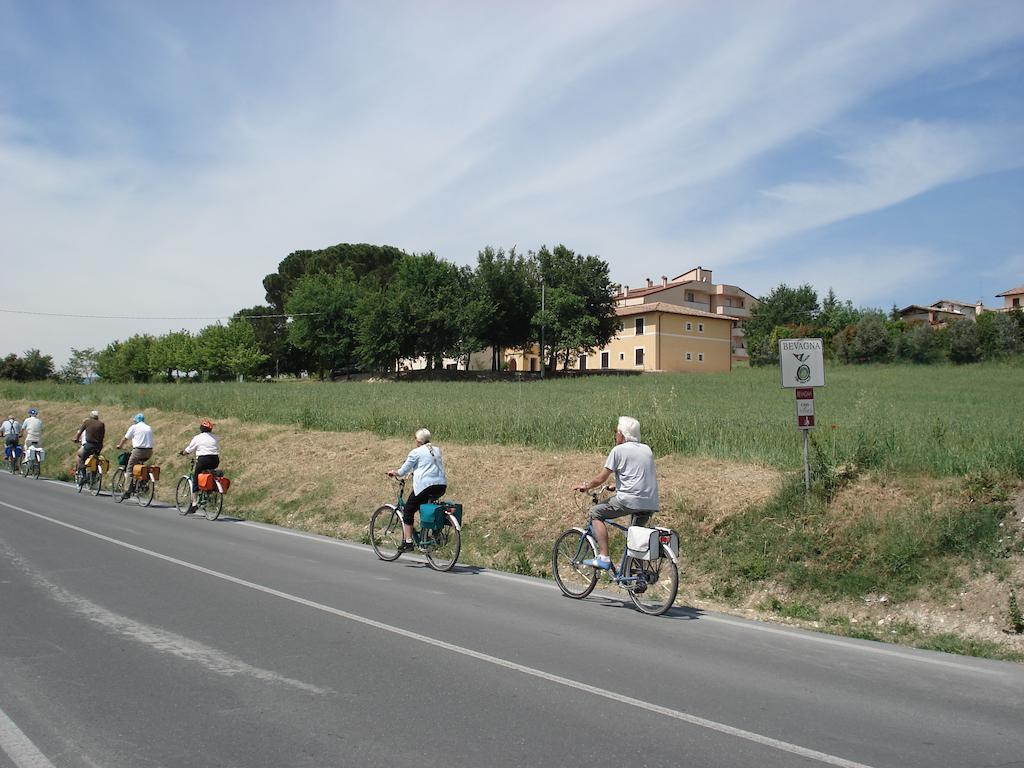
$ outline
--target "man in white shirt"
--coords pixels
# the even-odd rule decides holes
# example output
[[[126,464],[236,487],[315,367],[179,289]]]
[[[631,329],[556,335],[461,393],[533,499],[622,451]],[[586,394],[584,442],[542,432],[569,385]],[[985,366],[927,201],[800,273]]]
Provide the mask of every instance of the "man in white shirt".
[[[14,462],[17,462],[21,425],[12,415],[0,426],[0,435],[2,435],[4,440],[5,450],[4,457]]]
[[[38,417],[38,412],[36,408],[31,408],[28,412],[28,416],[22,424],[21,428],[24,435],[24,443],[26,452],[30,446],[34,446],[38,448],[42,446],[43,422]]]
[[[612,566],[608,553],[608,534],[605,520],[634,515],[635,524],[646,525],[653,514],[659,510],[659,493],[653,454],[649,446],[640,442],[640,424],[636,419],[624,416],[619,418],[615,439],[616,444],[609,454],[602,471],[588,483],[576,486],[575,491],[584,492],[603,485],[614,471],[616,494],[607,501],[593,506],[590,512],[599,551],[598,558],[584,560],[583,564],[607,570]]]
[[[123,498],[127,499],[135,485],[133,469],[136,464],[143,464],[152,456],[154,445],[153,430],[145,421],[144,414],[138,413],[134,418],[134,422],[129,428],[124,436],[116,445],[116,449],[121,449],[125,441],[132,440],[132,450],[125,471],[127,482],[123,494]]]

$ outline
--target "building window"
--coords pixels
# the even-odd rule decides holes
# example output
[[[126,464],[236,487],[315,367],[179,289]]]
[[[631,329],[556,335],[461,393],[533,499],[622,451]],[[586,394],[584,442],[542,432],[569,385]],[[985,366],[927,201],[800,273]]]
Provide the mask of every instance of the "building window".
[[[690,302],[694,302],[695,301],[694,294],[692,291],[688,291],[687,293],[686,291],[686,301]]]
[[[644,335],[644,317],[640,317],[635,319],[635,335]]]
[[[704,360],[704,355],[703,353],[699,353],[698,356],[698,360],[699,362],[703,362]]]
[[[624,361],[624,353],[620,353],[619,358],[620,361]]]
[[[736,302],[735,306],[738,308],[743,308],[744,304],[744,300],[741,298],[736,300]]]
[[[703,323],[699,323],[698,326],[698,330],[699,332],[703,332],[704,330],[704,325]]]
[[[609,368],[610,364],[609,356],[609,352],[601,352],[601,368],[605,369]]]
[[[690,352],[686,352],[685,355],[685,360],[690,361],[692,360],[692,356]]]
[[[579,371],[583,371],[587,370],[587,355],[579,355]]]
[[[686,329],[687,331],[691,331],[692,329],[692,322],[687,322],[686,325]]]
[[[1015,297],[1012,301],[1012,306],[1015,307],[1020,307],[1020,298]]]
[[[538,369],[538,362],[537,358],[530,358],[529,365],[530,363],[530,371],[535,373]]]
[[[635,365],[640,366],[644,365],[644,348],[635,348]]]

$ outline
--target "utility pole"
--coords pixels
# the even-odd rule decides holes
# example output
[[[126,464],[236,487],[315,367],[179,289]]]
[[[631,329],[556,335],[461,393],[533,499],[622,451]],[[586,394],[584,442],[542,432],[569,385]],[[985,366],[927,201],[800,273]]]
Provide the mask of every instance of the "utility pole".
[[[542,296],[542,319],[541,332],[540,355],[541,368],[540,372],[542,380],[545,376],[546,361],[545,350],[545,326],[544,322],[545,300],[545,285],[543,279],[541,280]]]

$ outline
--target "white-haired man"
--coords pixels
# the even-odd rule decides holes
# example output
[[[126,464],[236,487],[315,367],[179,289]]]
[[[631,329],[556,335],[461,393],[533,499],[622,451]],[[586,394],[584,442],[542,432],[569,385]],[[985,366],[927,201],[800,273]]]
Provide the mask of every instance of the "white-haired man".
[[[605,502],[595,505],[590,512],[599,551],[598,558],[583,560],[584,564],[608,570],[611,566],[608,550],[608,531],[604,521],[634,514],[636,524],[646,524],[652,515],[659,510],[659,494],[653,453],[650,447],[640,441],[640,423],[634,418],[624,416],[619,418],[615,438],[615,445],[606,459],[604,467],[590,482],[576,486],[575,491],[584,492],[604,485],[613,472],[615,477],[616,494]]]

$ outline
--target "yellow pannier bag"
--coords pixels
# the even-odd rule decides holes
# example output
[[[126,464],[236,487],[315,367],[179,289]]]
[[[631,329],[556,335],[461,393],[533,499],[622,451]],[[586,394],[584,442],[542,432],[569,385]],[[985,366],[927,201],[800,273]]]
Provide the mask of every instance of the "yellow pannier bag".
[[[97,467],[97,460],[95,455],[91,455],[84,461],[84,466],[87,471],[96,471]]]
[[[133,479],[140,479],[144,477],[147,477],[146,472],[146,465],[142,464],[137,464],[133,466],[132,473]]]

